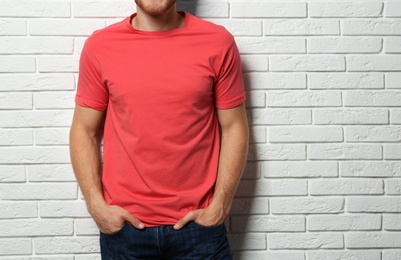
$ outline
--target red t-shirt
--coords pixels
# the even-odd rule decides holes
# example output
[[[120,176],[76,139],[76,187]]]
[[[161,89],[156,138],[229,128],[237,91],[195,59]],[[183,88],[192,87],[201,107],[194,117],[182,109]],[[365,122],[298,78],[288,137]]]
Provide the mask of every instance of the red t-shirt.
[[[102,179],[105,199],[108,203],[123,207],[148,226],[169,225],[174,224],[191,210],[207,207],[212,199],[217,172],[220,147],[220,136],[216,109],[228,109],[244,103],[245,97],[239,53],[233,38],[224,28],[198,18],[188,13],[180,12],[185,18],[185,26],[181,28],[158,32],[136,30],[131,26],[130,21],[134,14],[122,21],[95,32],[87,39],[81,54],[76,104],[102,111],[107,109],[104,131],[104,162]]]

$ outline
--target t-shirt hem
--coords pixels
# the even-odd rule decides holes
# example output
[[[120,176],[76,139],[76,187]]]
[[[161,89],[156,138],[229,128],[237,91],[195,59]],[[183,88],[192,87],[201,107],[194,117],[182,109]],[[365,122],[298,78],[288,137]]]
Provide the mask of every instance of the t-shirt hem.
[[[103,111],[106,109],[107,105],[100,104],[84,98],[77,96],[76,95],[75,102],[75,103],[81,106],[94,109],[96,110]]]
[[[228,101],[222,102],[216,102],[216,108],[219,109],[229,109],[237,106],[243,103],[246,99],[245,91],[242,95]]]

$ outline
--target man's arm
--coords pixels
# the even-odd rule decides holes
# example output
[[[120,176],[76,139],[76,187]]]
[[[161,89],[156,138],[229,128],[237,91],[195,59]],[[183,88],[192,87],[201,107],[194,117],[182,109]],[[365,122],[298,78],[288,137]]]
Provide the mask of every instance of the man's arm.
[[[121,228],[125,221],[129,222],[134,226],[140,229],[145,226],[127,211],[120,207],[107,204],[103,197],[101,177],[101,165],[100,148],[98,134],[100,125],[105,112],[76,105],[72,124],[70,132],[70,155],[75,175],[86,201],[88,211],[92,216],[102,233],[111,233],[115,232]]]
[[[194,221],[202,225],[208,226],[217,225],[223,223],[230,210],[234,195],[241,177],[246,160],[248,147],[248,139],[249,133],[245,107],[244,103],[242,105],[229,109],[222,110],[220,109],[217,110],[219,122],[221,129],[221,145],[219,161],[218,172],[213,199],[210,205],[206,209],[202,209],[191,211],[179,221],[173,228],[179,229],[186,225],[189,221]]]

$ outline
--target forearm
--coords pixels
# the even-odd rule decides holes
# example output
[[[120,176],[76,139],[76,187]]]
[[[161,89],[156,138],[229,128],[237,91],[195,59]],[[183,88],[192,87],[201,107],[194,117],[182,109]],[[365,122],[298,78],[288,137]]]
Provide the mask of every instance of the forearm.
[[[78,127],[72,126],[70,134],[70,151],[71,159],[75,175],[86,201],[89,213],[97,205],[104,202],[102,191],[101,172],[101,163],[99,142],[96,134],[89,133]]]
[[[222,131],[222,137],[218,171],[213,200],[210,206],[219,208],[222,210],[224,215],[227,215],[231,207],[232,201],[239,182],[240,181],[247,157],[248,145],[248,127],[245,123],[240,123]]]

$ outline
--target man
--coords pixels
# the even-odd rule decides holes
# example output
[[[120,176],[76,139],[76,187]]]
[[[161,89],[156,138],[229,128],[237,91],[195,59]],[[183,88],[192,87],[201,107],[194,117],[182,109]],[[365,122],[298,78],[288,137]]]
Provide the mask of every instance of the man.
[[[70,147],[72,163],[76,177],[86,200],[88,210],[100,230],[101,255],[103,259],[231,259],[224,223],[230,208],[246,159],[248,132],[244,103],[245,98],[239,54],[233,38],[224,28],[202,20],[186,12],[177,12],[175,0],[136,0],[137,12],[120,22],[93,33],[86,42],[81,55],[79,76],[75,111],[70,134]],[[99,128],[105,115],[103,164],[102,166],[98,136]]]

